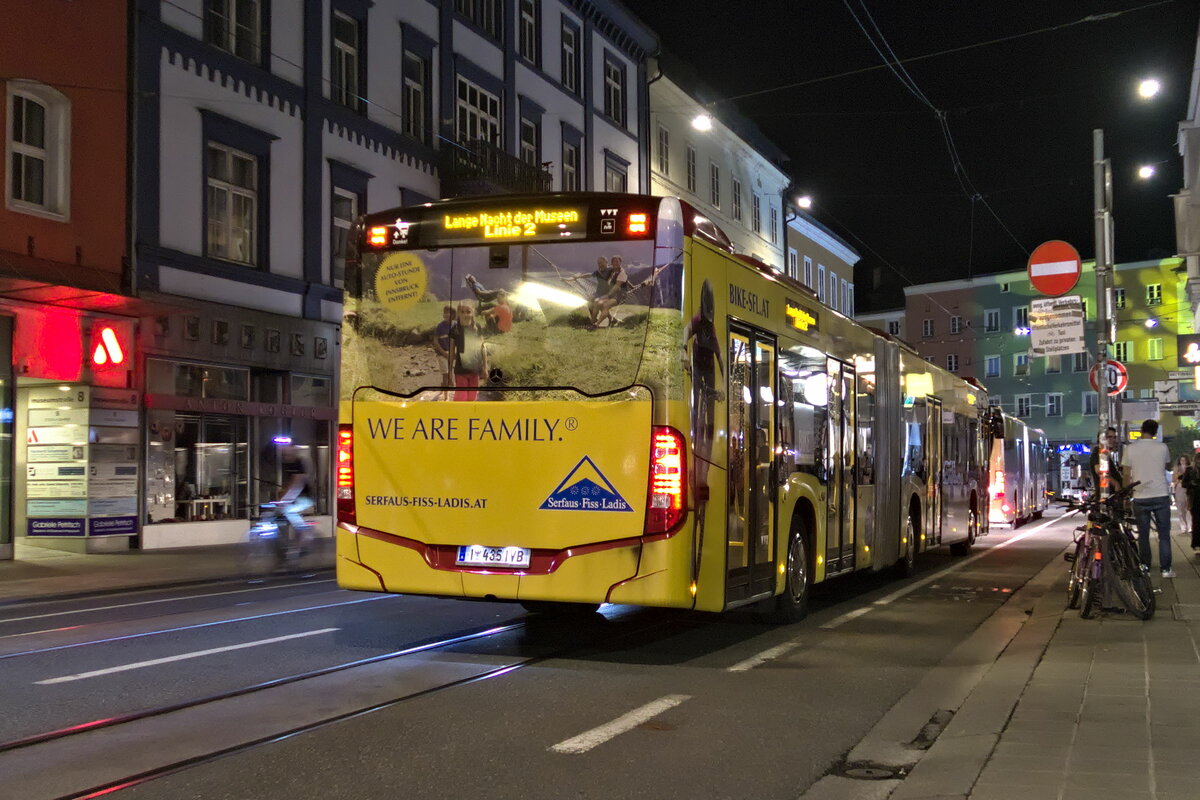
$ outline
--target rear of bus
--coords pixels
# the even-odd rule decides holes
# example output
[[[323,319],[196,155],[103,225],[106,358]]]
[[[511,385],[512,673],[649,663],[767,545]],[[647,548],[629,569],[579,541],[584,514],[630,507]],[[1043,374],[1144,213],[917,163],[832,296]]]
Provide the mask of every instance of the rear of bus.
[[[338,481],[338,581],[344,588],[455,597],[579,603],[630,602],[648,605],[690,605],[690,573],[659,545],[679,528],[686,513],[686,446],[680,431],[667,425],[671,405],[685,403],[682,366],[682,227],[679,201],[641,196],[578,194],[478,198],[430,204],[365,217],[358,233],[358,259],[349,266],[343,328]]]
[[[1012,419],[1004,416],[999,408],[990,408],[988,429],[991,441],[988,469],[989,523],[1015,524],[1020,516],[1021,503],[1019,498],[1020,486],[1014,469],[1020,460],[1016,451],[1017,442],[1011,434]]]

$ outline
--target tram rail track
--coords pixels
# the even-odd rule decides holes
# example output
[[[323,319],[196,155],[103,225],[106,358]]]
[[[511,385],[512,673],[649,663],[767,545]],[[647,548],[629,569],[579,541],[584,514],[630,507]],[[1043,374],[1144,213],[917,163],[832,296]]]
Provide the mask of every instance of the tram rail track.
[[[536,655],[511,657],[502,663],[472,675],[444,681],[334,714],[327,714],[284,729],[253,737],[226,747],[211,748],[158,765],[66,792],[37,795],[50,800],[82,800],[104,796],[181,772],[193,767],[260,748],[312,731],[388,709],[419,698],[511,674],[527,667],[599,647],[609,647],[620,641],[664,629],[679,630],[679,621],[658,619],[583,641],[575,641]],[[531,622],[527,620],[469,632],[404,648],[400,650],[187,701],[102,720],[97,720],[0,743],[0,766],[5,757],[83,735],[117,728],[141,721],[199,708],[222,700],[256,693],[361,667],[498,636],[531,627]]]

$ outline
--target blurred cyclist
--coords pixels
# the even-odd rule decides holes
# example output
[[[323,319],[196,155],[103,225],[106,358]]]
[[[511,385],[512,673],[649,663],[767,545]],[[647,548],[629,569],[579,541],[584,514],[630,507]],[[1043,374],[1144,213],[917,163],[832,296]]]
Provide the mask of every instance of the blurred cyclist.
[[[292,444],[286,444],[281,451],[281,465],[284,483],[282,496],[274,503],[282,510],[293,530],[288,547],[296,547],[310,531],[311,525],[301,515],[315,505],[311,495],[309,476],[311,469],[300,448]]]

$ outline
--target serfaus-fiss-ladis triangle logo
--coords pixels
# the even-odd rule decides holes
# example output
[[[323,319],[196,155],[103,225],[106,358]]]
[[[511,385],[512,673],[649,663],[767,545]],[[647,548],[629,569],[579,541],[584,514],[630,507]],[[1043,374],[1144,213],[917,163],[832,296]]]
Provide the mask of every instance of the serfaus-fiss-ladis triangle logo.
[[[622,497],[589,457],[585,456],[580,461],[546,499],[539,508],[557,510],[609,511],[632,511],[630,504]]]

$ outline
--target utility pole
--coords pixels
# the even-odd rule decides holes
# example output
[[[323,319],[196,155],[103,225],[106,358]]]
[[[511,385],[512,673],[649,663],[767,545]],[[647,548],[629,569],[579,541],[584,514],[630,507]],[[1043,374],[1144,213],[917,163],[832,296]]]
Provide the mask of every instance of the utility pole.
[[[1108,347],[1111,342],[1113,330],[1112,311],[1113,231],[1112,200],[1112,180],[1110,163],[1104,156],[1104,137],[1102,129],[1095,129],[1093,133],[1094,157],[1094,215],[1097,340],[1098,414],[1100,441],[1104,441],[1103,436],[1112,419],[1112,406],[1108,390],[1107,371]]]

